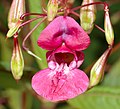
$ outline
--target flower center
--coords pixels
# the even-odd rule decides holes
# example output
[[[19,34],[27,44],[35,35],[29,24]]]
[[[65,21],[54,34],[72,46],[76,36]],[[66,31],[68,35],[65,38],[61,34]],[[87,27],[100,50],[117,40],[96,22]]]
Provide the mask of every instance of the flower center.
[[[62,63],[67,63],[68,66],[72,60],[73,62],[74,56],[74,55],[70,53],[56,53],[55,56],[55,58],[58,64],[60,65]]]

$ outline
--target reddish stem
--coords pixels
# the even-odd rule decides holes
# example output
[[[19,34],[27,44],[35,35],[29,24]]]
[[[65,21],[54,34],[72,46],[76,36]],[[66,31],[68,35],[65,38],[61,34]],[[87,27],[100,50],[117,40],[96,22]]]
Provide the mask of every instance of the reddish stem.
[[[104,9],[108,8],[108,4],[105,2],[92,2],[94,3],[90,3],[80,6],[76,7],[70,10],[74,11],[86,6],[95,5],[104,5]]]
[[[41,18],[41,16],[37,16],[39,17],[34,18],[22,23],[19,28],[21,28],[21,27],[26,25],[27,24],[32,22],[40,18]]]
[[[22,45],[23,49],[27,51],[28,51],[28,49],[25,45],[26,40],[29,38],[29,37],[35,30],[46,18],[45,16],[34,28],[30,31],[24,39]]]
[[[116,51],[120,49],[120,42],[117,44],[116,44],[112,50],[111,55],[116,52]]]
[[[26,109],[26,93],[25,90],[22,94],[22,109]]]
[[[102,29],[102,28],[95,24],[95,27],[104,33],[106,32]]]
[[[81,16],[77,13],[71,10],[70,9],[70,13],[78,17],[79,17]]]
[[[22,20],[27,16],[31,16],[32,15],[44,17],[48,15],[45,14],[35,13],[25,13],[21,15],[20,20]]]

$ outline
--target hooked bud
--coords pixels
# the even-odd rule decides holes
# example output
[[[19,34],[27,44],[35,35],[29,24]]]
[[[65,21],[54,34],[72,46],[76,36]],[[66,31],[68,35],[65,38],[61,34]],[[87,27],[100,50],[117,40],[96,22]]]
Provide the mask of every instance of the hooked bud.
[[[20,26],[22,21],[20,18],[20,17],[25,11],[25,0],[13,0],[12,5],[11,5],[8,17],[8,23],[9,31],[7,33],[7,38],[9,38],[13,36],[14,36],[15,33],[18,32]]]
[[[58,8],[58,0],[49,0],[47,7],[47,11],[48,21],[52,21],[57,14]]]
[[[19,20],[21,15],[25,12],[25,0],[13,0],[13,1],[10,8],[8,18],[8,25],[9,29],[10,29],[16,26],[16,22],[17,24]]]
[[[81,8],[80,11],[80,17],[81,27],[89,34],[90,34],[94,26],[94,22],[96,18],[96,9],[95,5],[89,5],[91,6],[86,6]],[[89,3],[93,3],[95,1],[93,0],[83,0],[82,5],[89,4]]]
[[[104,75],[105,66],[109,55],[111,51],[111,49],[113,48],[109,47],[98,60],[93,66],[90,73],[90,81],[89,88],[90,88],[98,84],[102,79]]]
[[[15,35],[14,40],[14,47],[11,61],[11,68],[13,76],[16,80],[19,80],[23,74],[24,62],[24,60],[22,54],[21,49],[19,45],[17,37]]]
[[[21,21],[19,19],[18,22],[12,27],[11,27],[7,33],[7,38],[9,38],[15,35],[13,34],[16,34],[16,31],[17,33],[21,24]]]
[[[109,45],[113,45],[114,39],[114,33],[110,19],[109,13],[108,10],[109,12],[108,7],[106,7],[105,12],[105,19],[104,23],[105,35],[107,42]]]

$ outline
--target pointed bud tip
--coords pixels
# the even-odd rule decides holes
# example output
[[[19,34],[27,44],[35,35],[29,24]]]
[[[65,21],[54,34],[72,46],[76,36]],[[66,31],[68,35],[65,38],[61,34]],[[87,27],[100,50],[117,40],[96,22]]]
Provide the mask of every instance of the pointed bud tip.
[[[114,31],[110,20],[109,13],[107,11],[105,14],[105,19],[104,24],[105,34],[106,40],[109,45],[113,45],[114,41]]]
[[[105,66],[108,58],[110,54],[112,48],[110,47],[109,47],[98,60],[93,66],[90,73],[90,83],[89,87],[92,87],[98,84],[102,79],[104,75]]]
[[[17,79],[15,78],[17,84],[20,82],[18,81],[22,78]]]
[[[17,37],[15,37],[14,40],[14,47],[12,56],[11,61],[11,69],[13,76],[16,80],[18,80],[22,77],[23,73],[24,65],[24,60],[22,54],[21,49],[18,42]]]

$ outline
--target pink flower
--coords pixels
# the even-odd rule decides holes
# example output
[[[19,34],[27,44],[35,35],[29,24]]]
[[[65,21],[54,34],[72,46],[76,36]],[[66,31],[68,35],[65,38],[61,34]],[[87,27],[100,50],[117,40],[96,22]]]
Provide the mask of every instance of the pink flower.
[[[47,52],[47,54],[48,68],[40,71],[33,76],[32,81],[32,86],[36,93],[40,95],[48,100],[53,101],[67,100],[68,99],[73,98],[87,90],[89,84],[89,80],[86,74],[82,71],[78,69],[78,68],[82,63],[84,59],[84,54],[80,51],[87,48],[90,42],[89,36],[88,36],[75,20],[69,17],[65,17],[61,16],[53,20],[42,32],[38,40],[38,45],[43,48],[49,50],[51,50]]]

